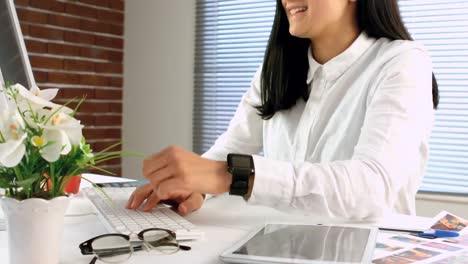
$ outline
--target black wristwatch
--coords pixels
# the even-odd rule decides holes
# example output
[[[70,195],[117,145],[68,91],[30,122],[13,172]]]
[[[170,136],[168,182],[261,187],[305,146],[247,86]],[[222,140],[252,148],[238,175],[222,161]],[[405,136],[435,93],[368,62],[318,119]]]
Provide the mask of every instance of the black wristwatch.
[[[228,171],[232,174],[232,182],[230,186],[229,194],[232,195],[244,196],[248,193],[249,187],[249,179],[251,175],[254,175],[255,171],[253,159],[251,155],[235,154],[232,153],[227,156]]]

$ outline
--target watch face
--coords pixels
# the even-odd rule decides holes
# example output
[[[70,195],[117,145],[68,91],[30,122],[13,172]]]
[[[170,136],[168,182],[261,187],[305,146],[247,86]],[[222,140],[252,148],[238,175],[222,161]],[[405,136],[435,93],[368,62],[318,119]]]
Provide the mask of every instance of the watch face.
[[[236,157],[234,160],[234,167],[249,168],[250,168],[251,162],[250,157]]]
[[[252,160],[251,156],[247,155],[233,154],[229,154],[228,157],[228,163],[230,167],[245,168],[251,168],[253,167]]]

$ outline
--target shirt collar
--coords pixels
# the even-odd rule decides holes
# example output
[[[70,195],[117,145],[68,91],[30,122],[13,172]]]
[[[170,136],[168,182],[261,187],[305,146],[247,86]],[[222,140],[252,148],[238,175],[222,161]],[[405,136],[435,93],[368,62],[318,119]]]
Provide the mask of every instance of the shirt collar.
[[[311,47],[309,47],[308,55],[309,67],[308,75],[307,80],[307,84],[310,84],[313,79],[314,75],[318,68],[322,67],[324,79],[329,80],[334,80],[341,76],[375,41],[375,39],[370,37],[363,31],[355,41],[343,52],[329,61],[322,65],[315,60],[312,55]]]

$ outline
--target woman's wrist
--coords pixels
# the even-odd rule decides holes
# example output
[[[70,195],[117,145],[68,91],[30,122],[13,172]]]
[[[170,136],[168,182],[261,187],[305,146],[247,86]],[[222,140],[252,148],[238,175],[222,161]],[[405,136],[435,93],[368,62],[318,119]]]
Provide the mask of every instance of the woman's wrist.
[[[232,177],[231,173],[228,172],[228,169],[227,162],[221,161],[216,161],[217,165],[217,174],[219,179],[219,183],[217,189],[216,187],[218,195],[219,194],[227,192],[229,192],[231,183],[232,183]]]

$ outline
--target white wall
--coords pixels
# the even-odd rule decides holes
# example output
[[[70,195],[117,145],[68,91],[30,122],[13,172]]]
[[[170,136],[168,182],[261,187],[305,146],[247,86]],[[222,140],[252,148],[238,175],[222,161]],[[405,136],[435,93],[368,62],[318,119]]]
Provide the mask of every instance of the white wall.
[[[444,210],[468,220],[468,196],[455,196],[423,194],[418,194],[416,199],[416,209],[417,215],[429,217],[432,217],[436,215],[441,211]]]
[[[194,59],[195,17],[195,0],[134,0],[125,2],[124,92],[123,97],[123,131],[124,149],[150,154],[158,151],[172,144],[178,145],[188,149],[192,148],[193,65]],[[123,158],[123,177],[141,178],[141,159]]]

